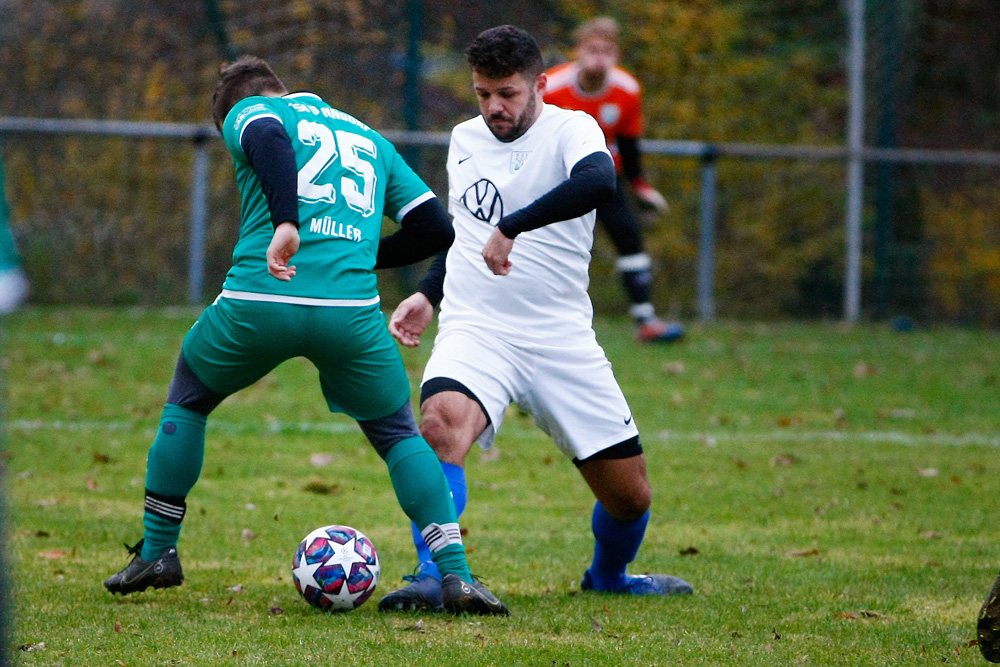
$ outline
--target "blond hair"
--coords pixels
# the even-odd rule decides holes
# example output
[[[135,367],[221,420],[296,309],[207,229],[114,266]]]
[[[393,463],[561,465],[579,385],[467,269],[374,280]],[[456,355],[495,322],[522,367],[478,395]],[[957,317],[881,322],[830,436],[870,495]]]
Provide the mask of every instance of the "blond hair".
[[[590,20],[582,24],[574,31],[575,44],[579,44],[591,38],[598,38],[605,39],[618,45],[620,29],[618,22],[613,18],[606,16],[602,16]]]

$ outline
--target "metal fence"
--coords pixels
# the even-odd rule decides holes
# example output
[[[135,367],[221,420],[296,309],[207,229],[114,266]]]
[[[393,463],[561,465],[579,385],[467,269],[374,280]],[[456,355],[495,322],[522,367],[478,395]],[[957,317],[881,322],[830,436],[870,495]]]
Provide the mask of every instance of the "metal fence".
[[[693,288],[687,292],[679,275],[669,277],[674,292],[689,297],[696,317],[709,321],[718,315],[719,227],[730,218],[766,218],[775,212],[753,211],[759,184],[782,168],[790,170],[777,187],[802,190],[796,208],[825,205],[823,234],[832,239],[843,233],[844,215],[835,209],[851,197],[845,164],[856,159],[867,165],[911,166],[931,171],[924,181],[939,182],[938,170],[954,167],[976,172],[975,182],[1000,185],[1000,153],[989,152],[866,148],[855,152],[843,147],[647,140],[642,143],[651,170],[665,180],[688,183],[692,192],[674,191],[667,196],[680,204],[680,216],[690,211],[697,225],[690,239],[690,261],[680,263],[695,276]],[[8,174],[8,197],[21,198],[44,173],[75,160],[81,161],[76,178],[70,173],[60,177],[70,181],[93,175],[93,167],[103,160],[116,164],[105,181],[119,181],[116,202],[143,195],[143,179],[157,182],[162,214],[178,216],[176,190],[186,186],[189,192],[186,214],[186,301],[198,305],[206,299],[206,249],[231,247],[234,234],[211,237],[209,221],[215,198],[231,197],[231,177],[220,167],[229,162],[212,126],[196,124],[21,118],[0,118],[0,132]],[[441,167],[449,136],[442,132],[384,131],[386,137],[418,160],[432,154]],[[71,208],[87,211],[89,225],[120,205],[103,200],[88,203],[86,193],[71,194],[72,187],[59,196],[66,199],[40,216],[64,215]],[[157,223],[130,218],[127,225],[132,245],[109,246],[128,255],[143,244],[142,236]],[[151,271],[144,281],[161,282],[168,293],[171,283],[168,268],[130,267],[125,256],[118,271]],[[840,304],[860,303],[861,284],[845,276],[840,282]],[[862,258],[847,255],[861,250],[845,240],[840,251],[841,275]],[[164,266],[177,263],[181,249],[176,238],[164,243]],[[747,248],[739,238],[730,238],[727,268],[743,263],[734,256]],[[44,202],[14,201],[15,213],[50,206],[52,194]],[[444,192],[443,168],[435,169],[428,182],[439,193]],[[97,136],[114,143],[98,147],[80,147],[81,139]],[[106,254],[101,243],[84,240],[78,244]],[[744,297],[729,298],[727,314],[740,310],[733,306]],[[65,262],[50,256],[51,270],[58,270]],[[802,212],[805,223],[796,222],[792,227],[809,226],[810,213]],[[121,141],[141,141],[142,149],[122,145]],[[839,315],[852,321],[857,315],[847,308]],[[149,149],[148,143],[169,144],[169,149]],[[877,280],[867,282],[876,293],[883,288]],[[93,232],[103,240],[115,231]],[[38,255],[53,252],[54,241]],[[67,227],[73,227],[73,215],[66,215]],[[750,202],[751,210],[732,213]],[[87,271],[68,280],[86,279]],[[104,279],[109,285],[116,281],[114,274]],[[188,170],[187,183],[182,185],[184,169]],[[763,283],[758,292],[773,290]],[[727,174],[726,166],[740,168]],[[873,243],[878,253],[878,232]],[[839,282],[827,275],[827,283]],[[811,236],[808,229],[798,235]],[[64,227],[59,234],[72,233]]]

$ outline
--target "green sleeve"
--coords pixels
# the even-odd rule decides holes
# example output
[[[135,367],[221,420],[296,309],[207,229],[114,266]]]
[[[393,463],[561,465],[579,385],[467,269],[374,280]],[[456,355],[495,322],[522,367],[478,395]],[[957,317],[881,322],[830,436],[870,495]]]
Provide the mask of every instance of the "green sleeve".
[[[407,210],[411,204],[430,193],[430,189],[397,152],[393,146],[386,142],[391,154],[390,168],[385,200],[384,215],[398,221],[400,211]]]

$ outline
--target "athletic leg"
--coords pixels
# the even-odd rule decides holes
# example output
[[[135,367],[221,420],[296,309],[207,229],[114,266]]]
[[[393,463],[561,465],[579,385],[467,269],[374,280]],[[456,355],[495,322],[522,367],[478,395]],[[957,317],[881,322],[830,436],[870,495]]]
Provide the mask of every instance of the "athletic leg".
[[[401,408],[391,415],[380,419],[359,421],[360,426],[376,450],[386,462],[398,502],[411,521],[421,539],[429,562],[441,573],[454,572],[468,582],[473,581],[466,561],[456,514],[447,482],[438,459],[421,435],[416,422],[408,399]],[[423,535],[433,547],[427,547]]]
[[[142,540],[129,550],[136,556],[125,569],[109,578],[104,584],[110,592],[126,594],[143,590],[150,586],[161,588],[178,585],[184,580],[176,548],[186,507],[186,497],[198,479],[203,464],[207,415],[226,397],[205,386],[191,370],[180,354],[156,436],[149,452],[147,461]]]
[[[473,441],[487,427],[487,419],[479,403],[465,394],[457,391],[444,391],[430,396],[423,401],[421,431],[436,455],[438,469],[442,470],[451,490],[456,518],[465,506],[466,490],[464,463]],[[379,603],[379,610],[437,610],[443,608],[442,578],[446,574],[435,561],[428,545],[426,529],[421,530],[417,521],[411,524],[419,564],[412,575],[405,575],[407,585],[384,596]]]
[[[644,537],[650,513],[651,494],[646,472],[645,461],[636,439],[616,445],[578,464],[580,472],[597,498],[592,517],[592,528],[595,538],[595,550],[592,565],[585,574],[581,585],[584,590],[592,590],[638,594],[686,594],[692,591],[691,586],[680,579],[666,575],[631,576],[626,574],[627,565],[635,558]]]
[[[652,301],[652,261],[644,249],[641,226],[628,198],[627,186],[620,182],[614,196],[597,208],[597,217],[608,234],[619,255],[616,265],[630,303],[629,310],[638,327],[637,336],[640,340],[669,342],[683,337],[683,329],[676,323],[666,324],[657,319]]]

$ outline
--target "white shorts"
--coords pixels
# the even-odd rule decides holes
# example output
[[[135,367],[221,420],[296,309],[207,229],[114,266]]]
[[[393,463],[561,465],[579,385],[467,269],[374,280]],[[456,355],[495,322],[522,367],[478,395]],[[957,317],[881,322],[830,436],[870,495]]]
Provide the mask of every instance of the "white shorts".
[[[469,389],[484,407],[491,422],[477,440],[482,448],[489,449],[502,423],[506,409],[512,401],[532,415],[536,424],[553,439],[560,450],[568,457],[583,460],[607,448],[637,436],[638,429],[604,352],[592,334],[577,347],[556,347],[523,342],[513,343],[493,336],[487,331],[453,327],[439,332],[424,372],[423,382],[439,377],[456,380]]]

